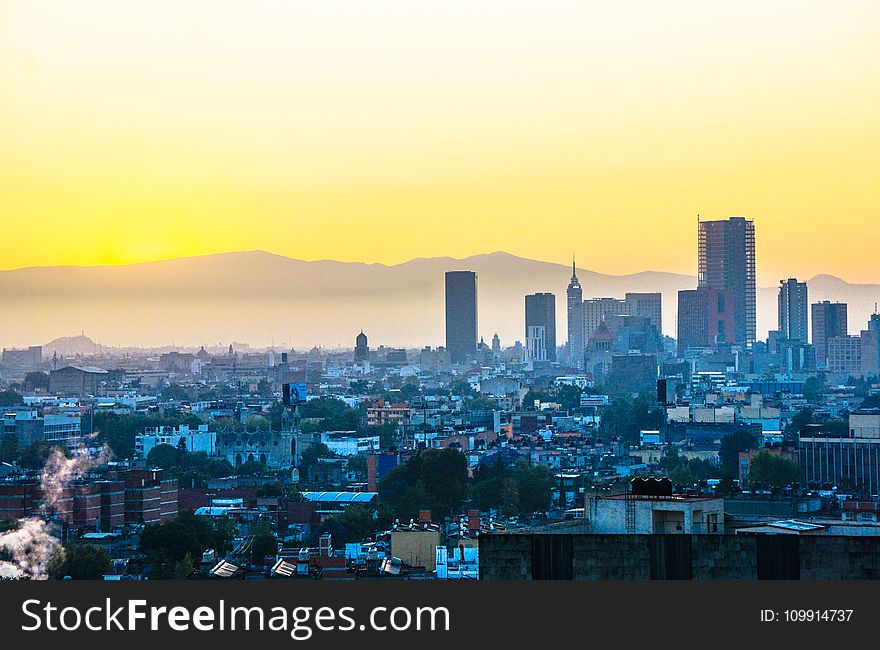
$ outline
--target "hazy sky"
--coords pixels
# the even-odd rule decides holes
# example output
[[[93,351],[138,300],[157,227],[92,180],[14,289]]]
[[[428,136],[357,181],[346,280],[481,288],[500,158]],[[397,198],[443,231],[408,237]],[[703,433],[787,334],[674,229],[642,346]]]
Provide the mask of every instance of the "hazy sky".
[[[0,0],[0,178],[3,239],[0,268],[50,264],[106,264],[258,248],[305,259],[327,258],[392,263],[423,256],[462,256],[495,250],[564,263],[574,251],[582,267],[615,274],[651,269],[695,273],[696,212],[708,219],[746,214],[757,222],[759,283],[773,285],[782,277],[832,273],[853,281],[880,281],[876,254],[880,233],[880,1],[860,2],[708,2],[574,2],[253,1]]]

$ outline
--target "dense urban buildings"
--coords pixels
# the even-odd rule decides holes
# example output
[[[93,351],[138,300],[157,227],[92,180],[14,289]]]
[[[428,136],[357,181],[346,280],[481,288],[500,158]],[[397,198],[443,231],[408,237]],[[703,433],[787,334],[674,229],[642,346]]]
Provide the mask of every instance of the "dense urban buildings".
[[[813,346],[808,339],[807,286],[793,278],[781,282],[777,300],[779,327],[762,340],[737,339],[737,291],[748,312],[750,222],[734,219],[701,228],[707,272],[716,263],[746,270],[678,292],[676,337],[662,335],[662,293],[620,290],[621,297],[584,297],[575,268],[561,267],[556,282],[511,302],[510,317],[524,316],[524,337],[504,343],[496,333],[489,343],[477,334],[477,273],[457,270],[446,274],[447,344],[408,349],[369,341],[352,323],[355,345],[329,349],[253,348],[244,343],[124,351],[88,345],[89,353],[60,354],[51,346],[9,351],[0,360],[3,429],[0,438],[0,518],[7,527],[26,517],[43,521],[61,542],[100,546],[112,561],[103,569],[111,578],[278,579],[674,578],[679,579],[880,577],[880,314],[848,336],[846,304],[820,301],[812,307]],[[556,338],[556,293],[566,286],[567,354]],[[764,537],[786,537],[783,568],[769,566]],[[217,534],[188,549],[168,542],[210,529]],[[83,468],[56,477],[47,469],[60,462]],[[816,558],[832,553],[844,559],[828,568]]]
[[[446,347],[453,363],[463,363],[473,358],[477,345],[477,329],[478,325],[477,304],[477,274],[471,271],[450,271],[445,274],[446,322]]]
[[[754,221],[741,217],[732,217],[726,220],[698,221],[698,287],[731,291],[734,325],[731,341],[742,344],[753,343],[756,339],[756,270]]]

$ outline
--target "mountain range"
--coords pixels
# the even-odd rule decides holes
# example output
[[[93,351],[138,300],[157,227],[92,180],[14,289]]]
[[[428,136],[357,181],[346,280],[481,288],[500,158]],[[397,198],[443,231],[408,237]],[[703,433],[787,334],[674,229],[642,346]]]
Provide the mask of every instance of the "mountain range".
[[[558,341],[565,341],[565,293],[572,267],[496,252],[459,259],[445,257],[419,258],[395,265],[331,261],[304,261],[261,251],[226,253],[120,266],[80,266],[34,267],[0,272],[0,344],[7,347],[40,343],[81,331],[103,344],[113,346],[217,345],[239,340],[262,346],[309,348],[313,346],[350,347],[361,328],[370,336],[370,345],[408,346],[442,345],[444,341],[444,271],[472,270],[478,273],[479,332],[488,342],[496,331],[506,346],[524,338],[524,294],[542,291],[556,293]],[[586,297],[623,297],[626,291],[662,291],[664,333],[675,336],[676,291],[697,286],[695,276],[649,271],[626,275],[608,275],[578,268],[577,272]],[[826,299],[848,302],[850,331],[862,329],[880,296],[879,284],[851,284],[832,275],[818,275],[808,281],[811,302]],[[758,289],[758,338],[776,326],[776,287]]]

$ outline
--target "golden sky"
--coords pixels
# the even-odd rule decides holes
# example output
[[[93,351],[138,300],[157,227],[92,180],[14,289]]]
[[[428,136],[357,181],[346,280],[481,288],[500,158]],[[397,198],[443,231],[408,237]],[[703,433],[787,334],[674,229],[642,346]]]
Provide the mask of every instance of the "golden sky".
[[[508,1],[414,2],[410,0],[332,1],[0,0],[0,204],[3,238],[0,268],[56,264],[115,264],[234,250],[264,249],[293,257],[395,263],[422,256],[463,256],[496,250],[563,263],[575,252],[582,267],[609,273],[661,270],[695,273],[696,219],[746,215],[757,221],[759,283],[773,285],[782,277],[831,273],[853,281],[880,282],[876,249],[880,234],[880,4],[876,0],[823,2],[514,2]]]

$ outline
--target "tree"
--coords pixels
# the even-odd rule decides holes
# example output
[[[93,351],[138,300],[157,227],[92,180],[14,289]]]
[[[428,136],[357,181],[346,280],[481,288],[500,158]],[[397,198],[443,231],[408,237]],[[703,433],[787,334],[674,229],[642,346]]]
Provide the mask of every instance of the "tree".
[[[734,475],[738,474],[739,454],[742,451],[746,451],[754,448],[755,444],[755,436],[749,431],[745,430],[741,430],[726,435],[722,437],[719,450],[719,456],[723,471]]]
[[[147,456],[147,461],[149,465],[168,470],[180,464],[182,453],[180,449],[169,444],[159,444],[152,448]]]
[[[214,521],[196,516],[191,510],[180,513],[177,518],[166,523],[146,525],[140,536],[140,547],[147,557],[149,575],[154,578],[172,579],[180,569],[181,563],[188,555],[192,558],[200,558],[204,550],[213,548],[223,555],[228,548],[235,526],[231,521],[220,519]]]
[[[252,562],[257,565],[263,565],[267,557],[271,556],[274,558],[277,552],[277,541],[275,536],[267,522],[259,521],[253,529],[252,533],[254,537],[251,548],[251,554]]]
[[[37,440],[28,445],[22,452],[19,458],[19,463],[24,469],[40,470],[44,467],[47,460],[54,450],[58,449],[64,453],[68,450],[62,446],[56,445],[44,440]]]
[[[20,406],[24,404],[23,397],[17,392],[11,389],[0,391],[0,407]]]
[[[493,461],[480,465],[474,472],[471,494],[472,505],[481,510],[500,507],[507,516],[518,514],[524,515],[547,510],[551,500],[553,477],[546,466],[531,467],[526,460],[520,459],[510,463],[500,456]]]
[[[29,372],[25,375],[24,385],[32,390],[44,389],[48,391],[49,385],[49,378],[46,373],[37,371]]]
[[[324,520],[321,526],[321,533],[330,533],[334,544],[341,545],[366,540],[376,529],[377,524],[369,510],[361,505],[355,504],[347,507],[340,513],[331,516]]]
[[[186,401],[189,399],[189,395],[186,389],[182,386],[178,384],[171,384],[161,389],[160,394],[160,399],[167,401]]]
[[[47,566],[48,575],[54,579],[60,579],[67,576],[75,580],[98,580],[110,571],[110,559],[104,549],[93,545],[73,543],[63,549],[59,549],[50,560]]]
[[[798,466],[793,462],[766,450],[762,450],[752,458],[749,468],[748,479],[750,484],[754,485],[759,484],[765,487],[778,488],[785,487],[798,481],[800,476]]]
[[[267,471],[267,467],[258,461],[248,461],[238,466],[235,470],[236,475],[241,476],[257,476],[263,474]]]
[[[791,437],[799,435],[803,428],[814,422],[813,417],[813,410],[809,408],[805,408],[800,410],[794,415],[789,423],[786,427],[785,432],[787,436]]]
[[[468,493],[468,479],[467,460],[462,453],[454,449],[447,448],[442,450],[430,449],[421,451],[407,462],[392,469],[379,483],[379,497],[388,505],[395,516],[402,519],[416,518],[419,509],[431,509],[435,516],[442,518],[456,511]]]

